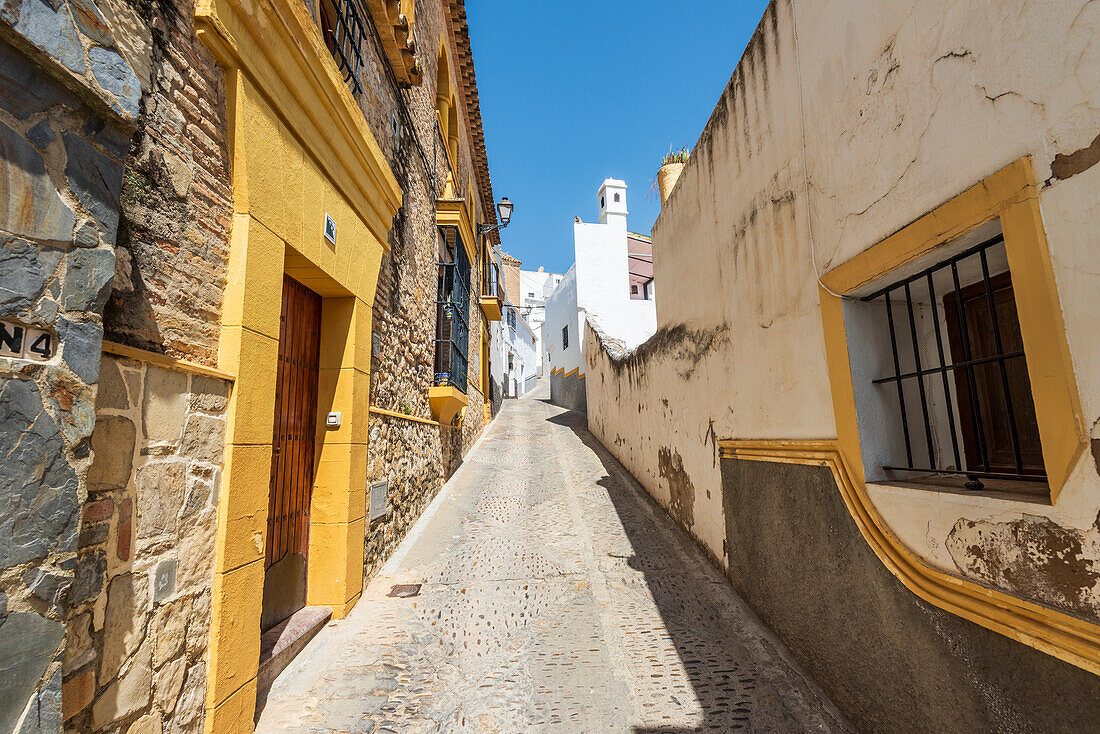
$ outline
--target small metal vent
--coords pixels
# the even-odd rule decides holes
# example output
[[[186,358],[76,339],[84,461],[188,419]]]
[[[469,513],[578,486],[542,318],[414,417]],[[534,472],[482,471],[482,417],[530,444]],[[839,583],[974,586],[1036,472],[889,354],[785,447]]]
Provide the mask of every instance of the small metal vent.
[[[388,516],[388,480],[381,480],[383,481],[373,482],[370,486],[368,514],[371,522]]]
[[[405,598],[418,596],[421,588],[421,584],[399,584],[392,587],[388,597]]]

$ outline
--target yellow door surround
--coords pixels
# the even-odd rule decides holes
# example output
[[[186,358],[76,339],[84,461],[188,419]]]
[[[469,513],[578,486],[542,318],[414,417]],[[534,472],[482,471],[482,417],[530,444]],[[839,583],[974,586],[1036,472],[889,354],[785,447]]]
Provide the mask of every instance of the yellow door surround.
[[[295,0],[199,0],[194,14],[198,33],[225,69],[229,147],[232,157],[234,211],[219,351],[219,369],[238,376],[227,412],[226,451],[219,497],[204,726],[206,733],[252,732],[255,709],[275,387],[283,274],[289,275],[322,296],[321,354],[315,475],[310,512],[307,604],[332,607],[334,617],[343,617],[361,595],[367,458],[371,318],[378,273],[392,220],[401,203],[401,190],[306,8]],[[326,431],[322,419],[331,409],[342,412],[342,425]],[[335,243],[324,238],[326,215],[336,223]]]
[[[822,276],[823,285],[836,293],[849,294],[989,221],[999,217],[1010,267],[1052,501],[1056,502],[1060,490],[1088,444],[1038,200],[1038,191],[1030,158],[1019,159],[908,226]],[[883,563],[909,589],[929,603],[1100,675],[1100,626],[935,569],[897,540],[869,498],[864,476],[842,301],[823,288],[819,289],[828,368],[838,437],[836,441],[721,441],[723,456],[830,466],[859,531]]]

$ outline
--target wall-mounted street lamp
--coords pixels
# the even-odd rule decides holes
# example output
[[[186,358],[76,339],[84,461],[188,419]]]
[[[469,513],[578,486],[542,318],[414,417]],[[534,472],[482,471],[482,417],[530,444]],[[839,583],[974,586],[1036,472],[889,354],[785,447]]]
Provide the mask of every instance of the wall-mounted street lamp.
[[[514,205],[507,197],[503,197],[501,201],[497,204],[497,209],[499,222],[494,225],[479,225],[479,234],[484,235],[490,232],[504,228],[509,224]]]

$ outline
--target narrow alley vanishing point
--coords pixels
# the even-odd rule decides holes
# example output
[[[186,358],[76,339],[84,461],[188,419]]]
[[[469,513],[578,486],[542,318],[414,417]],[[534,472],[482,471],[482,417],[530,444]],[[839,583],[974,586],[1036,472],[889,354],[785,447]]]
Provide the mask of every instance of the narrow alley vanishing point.
[[[259,732],[522,731],[558,724],[571,731],[846,731],[844,721],[698,550],[589,434],[581,416],[548,404],[545,385],[526,398],[509,403],[402,546],[364,592],[364,598],[347,619],[330,624],[275,683],[261,709]],[[394,584],[422,584],[418,597],[387,596]]]

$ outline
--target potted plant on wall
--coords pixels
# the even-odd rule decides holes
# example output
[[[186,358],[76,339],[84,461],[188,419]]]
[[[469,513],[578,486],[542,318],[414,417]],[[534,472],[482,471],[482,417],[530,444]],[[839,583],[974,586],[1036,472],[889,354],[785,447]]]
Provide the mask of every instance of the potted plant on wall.
[[[661,159],[661,166],[658,172],[658,186],[662,205],[668,198],[682,172],[684,166],[687,162],[690,156],[688,149],[684,147],[676,151],[671,150]]]

